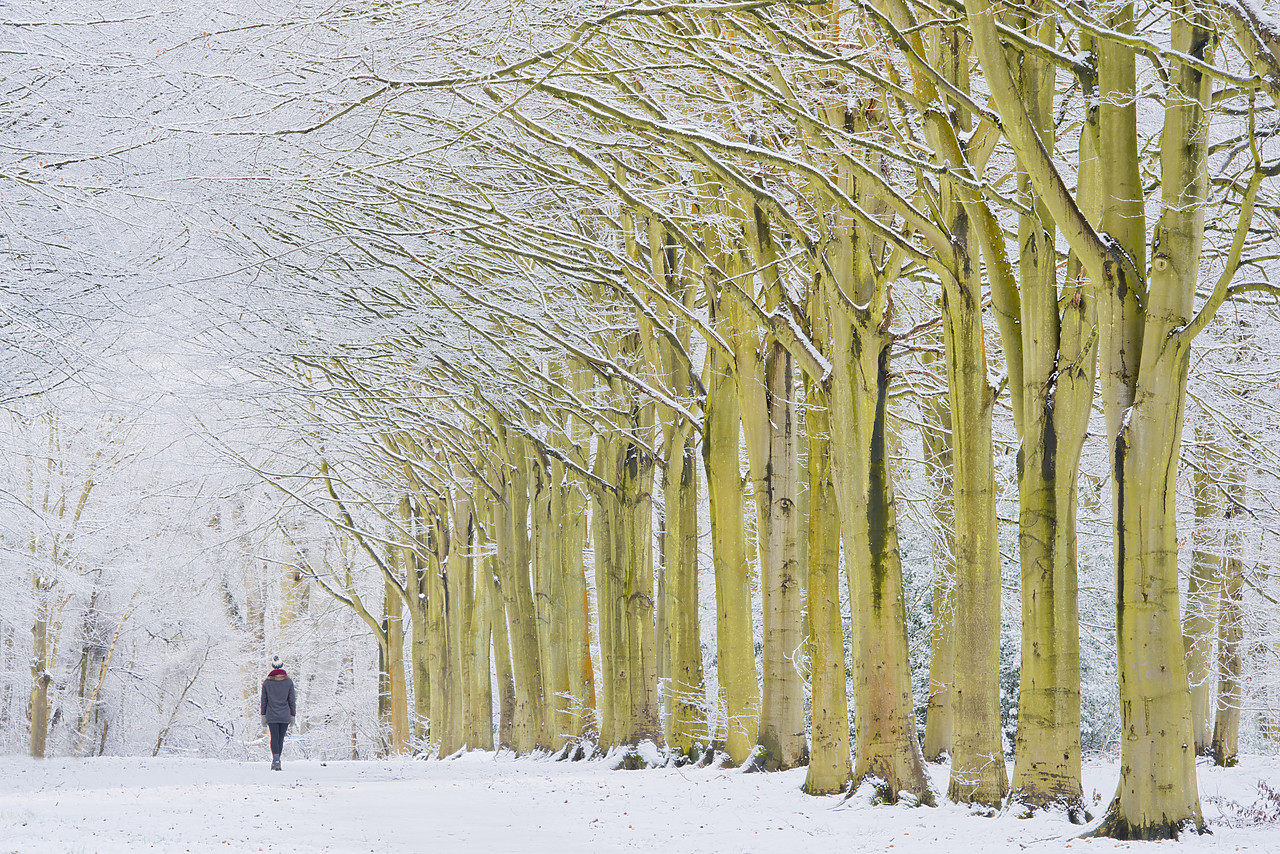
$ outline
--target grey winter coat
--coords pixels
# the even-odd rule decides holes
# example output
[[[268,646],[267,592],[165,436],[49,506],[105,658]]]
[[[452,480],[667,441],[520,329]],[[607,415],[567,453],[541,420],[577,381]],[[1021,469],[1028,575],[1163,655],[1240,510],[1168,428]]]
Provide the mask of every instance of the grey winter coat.
[[[294,684],[284,670],[274,670],[262,684],[260,711],[266,723],[292,723],[296,714],[296,697]]]

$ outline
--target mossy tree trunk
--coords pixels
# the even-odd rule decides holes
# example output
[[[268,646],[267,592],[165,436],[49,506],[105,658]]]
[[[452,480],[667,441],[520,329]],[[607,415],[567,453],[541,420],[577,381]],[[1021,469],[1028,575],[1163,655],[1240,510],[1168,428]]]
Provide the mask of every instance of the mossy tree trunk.
[[[1195,770],[1195,750],[1179,608],[1175,499],[1191,342],[1187,327],[1192,317],[1204,234],[1204,211],[1207,194],[1207,108],[1211,99],[1210,78],[1188,63],[1176,62],[1171,67],[1160,163],[1163,208],[1156,226],[1149,289],[1112,263],[1099,307],[1104,354],[1104,402],[1114,443],[1117,615],[1122,737],[1121,781],[1100,833],[1121,838],[1175,837],[1183,828],[1203,829]],[[1104,208],[1103,228],[1117,238],[1138,270],[1145,269],[1141,182],[1137,174],[1134,60],[1133,50],[1112,43],[1100,52],[1102,163],[1121,170],[1123,181],[1104,171],[1104,185],[1115,200]],[[1189,3],[1179,3],[1172,24],[1174,49],[1199,58],[1208,57],[1214,39],[1201,12]],[[1123,7],[1112,24],[1124,33],[1134,30],[1133,8]]]
[[[665,511],[662,642],[667,645],[666,704],[670,710],[667,744],[688,757],[708,744],[698,602],[698,471],[695,439],[691,426],[681,425],[673,428],[668,435],[666,464],[663,471]]]
[[[905,611],[893,487],[890,481],[886,429],[891,336],[881,330],[879,320],[863,319],[843,298],[833,324],[832,456],[852,614],[852,642],[855,748],[854,784],[870,776],[884,780],[891,798],[904,791],[924,802],[932,800],[916,730],[907,645]]]
[[[425,564],[420,548],[422,542],[424,521],[421,516],[419,506],[408,493],[401,496],[400,507],[401,523],[404,527],[399,563],[404,567],[403,578],[385,579],[403,587],[402,594],[409,610],[411,642],[409,655],[413,689],[413,735],[415,740],[424,743],[428,738],[432,712],[430,706],[432,672],[429,659],[430,655],[426,596],[428,595]],[[388,566],[395,566],[397,562],[388,560]]]
[[[913,11],[904,3],[891,0],[884,5],[897,25],[911,30],[907,39],[916,57],[927,57],[928,68],[918,60],[911,66],[915,96],[927,106],[922,115],[924,132],[944,173],[938,183],[932,223],[943,232],[930,237],[942,285],[942,322],[952,443],[954,524],[952,546],[955,567],[953,630],[955,637],[951,694],[951,798],[961,803],[1002,804],[1008,787],[1000,723],[999,649],[1000,635],[1000,561],[996,520],[992,426],[995,392],[987,380],[986,340],[982,320],[980,249],[986,250],[993,293],[1001,281],[1003,237],[979,193],[963,180],[974,176],[974,154],[959,135],[970,121],[969,109],[959,98],[967,93],[969,64],[964,52],[962,30],[952,27],[934,28],[934,38],[926,40]],[[1017,361],[1009,361],[1010,381],[1020,386]]]
[[[559,608],[558,589],[561,583],[560,571],[564,567],[557,554],[561,544],[559,488],[553,484],[551,461],[530,443],[525,443],[524,464],[530,491],[530,537],[532,586],[539,655],[542,668],[546,708],[546,747],[554,752],[560,750],[568,740],[568,695],[567,648],[563,641],[564,623]]]
[[[426,633],[426,666],[430,674],[428,712],[430,725],[429,745],[438,752],[450,739],[448,729],[452,676],[450,669],[448,622],[446,618],[446,569],[444,554],[448,546],[447,520],[441,517],[439,508],[429,504],[421,511],[426,521],[424,541],[420,541],[419,547],[426,555],[420,570],[425,598],[420,595],[419,599],[424,605],[422,612]]]

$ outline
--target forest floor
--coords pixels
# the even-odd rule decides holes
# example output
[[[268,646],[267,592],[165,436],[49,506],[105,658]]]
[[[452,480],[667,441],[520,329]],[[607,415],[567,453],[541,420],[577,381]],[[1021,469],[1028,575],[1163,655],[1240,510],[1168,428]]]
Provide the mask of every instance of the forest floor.
[[[981,852],[1107,852],[1146,845],[1080,838],[1081,828],[1052,813],[1021,820],[1009,812],[987,819],[951,803],[938,808],[872,806],[866,791],[851,798],[806,796],[799,791],[805,771],[765,774],[706,768],[612,771],[606,761],[558,762],[475,753],[445,761],[290,761],[287,748],[284,772],[271,773],[266,760],[254,763],[186,758],[31,759],[0,756],[0,852],[130,852],[373,852],[377,854],[576,852],[662,851],[681,852],[891,852],[895,854],[965,854]],[[1200,767],[1199,783],[1213,835],[1184,837],[1154,850],[1280,852],[1280,800],[1268,801],[1258,782],[1280,792],[1280,757],[1247,757],[1233,770]],[[1090,761],[1085,770],[1085,789],[1093,810],[1099,814],[1115,790],[1116,764]],[[1264,823],[1231,827],[1232,820],[1258,803],[1265,807]],[[946,768],[933,766],[936,788],[945,792]]]

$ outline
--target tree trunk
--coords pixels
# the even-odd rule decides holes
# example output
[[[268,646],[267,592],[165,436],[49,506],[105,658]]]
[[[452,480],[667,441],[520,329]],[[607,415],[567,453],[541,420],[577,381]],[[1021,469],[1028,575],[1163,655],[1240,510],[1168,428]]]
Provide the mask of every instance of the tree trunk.
[[[664,407],[661,416],[665,459],[662,474],[664,510],[658,607],[659,675],[664,685],[664,732],[669,748],[695,760],[709,744],[701,642],[698,569],[699,485],[695,429],[683,415]],[[674,397],[692,403],[698,395],[690,359],[692,333],[688,320],[666,311],[665,318],[675,333],[675,342],[663,335],[655,348],[661,357],[661,371]],[[692,311],[697,290],[679,267],[678,246],[653,217],[650,221],[651,270],[670,294]]]
[[[496,499],[489,502],[485,519],[491,533],[488,538],[494,545],[486,575],[489,584],[488,595],[493,633],[494,663],[498,693],[499,720],[498,725],[498,748],[516,750],[514,741],[516,697],[506,602],[505,584],[507,555],[509,537],[506,533],[505,501]]]
[[[560,490],[561,523],[562,539],[557,552],[562,583],[559,603],[563,617],[563,642],[565,646],[565,689],[567,693],[565,731],[571,740],[581,739],[591,726],[594,709],[593,677],[590,650],[590,626],[584,556],[587,516],[587,499],[579,485],[566,479],[561,481]]]
[[[1185,828],[1204,830],[1195,773],[1195,748],[1179,606],[1175,498],[1191,341],[1182,332],[1192,315],[1203,240],[1207,184],[1207,106],[1212,98],[1209,78],[1187,63],[1172,64],[1161,147],[1162,211],[1158,225],[1146,306],[1136,306],[1137,295],[1115,264],[1109,267],[1112,308],[1112,345],[1123,348],[1111,356],[1111,397],[1107,404],[1110,435],[1114,437],[1114,475],[1117,589],[1117,620],[1122,734],[1121,775],[1118,792],[1098,833],[1124,839],[1172,838]],[[1102,116],[1103,159],[1122,156],[1123,172],[1137,174],[1133,51],[1112,44],[1119,57],[1102,56],[1102,69],[1117,68],[1100,78],[1104,106],[1118,114]],[[1214,44],[1208,24],[1193,4],[1180,2],[1171,22],[1174,49],[1193,56],[1206,57]],[[1114,237],[1143,270],[1145,234],[1141,229],[1141,181],[1133,181],[1137,196],[1113,204]],[[1133,9],[1125,6],[1114,23],[1121,31],[1133,31]],[[1106,146],[1107,139],[1117,133],[1132,134],[1123,145]],[[1117,388],[1114,379],[1133,376],[1127,387]],[[1113,199],[1125,188],[1107,183]],[[1126,328],[1131,316],[1138,331]],[[1125,323],[1115,322],[1117,307]],[[1112,224],[1104,212],[1104,229]]]
[[[955,596],[954,632],[955,638],[953,737],[949,798],[960,803],[1001,804],[1008,788],[1000,722],[999,659],[1001,576],[996,522],[992,433],[993,389],[988,385],[975,239],[965,239],[970,227],[967,214],[956,205],[952,230],[957,237],[957,278],[946,281],[943,292],[943,325],[953,437]]]
[[[567,741],[568,681],[563,616],[556,608],[564,604],[558,592],[561,565],[556,555],[560,542],[559,488],[552,484],[548,464],[530,444],[525,453],[525,463],[530,491],[531,542],[533,589],[539,653],[543,674],[547,721],[546,747],[557,752]]]
[[[654,480],[654,460],[638,445],[624,441],[620,460],[621,472],[619,496],[622,531],[619,567],[622,571],[620,593],[623,598],[626,618],[627,687],[629,703],[628,727],[623,742],[633,744],[648,740],[661,745],[662,737],[660,704],[658,699],[652,521],[652,488]],[[642,409],[652,409],[647,403]]]
[[[831,413],[833,476],[839,509],[852,615],[852,640],[855,748],[854,786],[869,776],[883,779],[886,796],[893,801],[903,792],[927,804],[933,800],[917,738],[907,645],[905,611],[893,489],[889,468],[886,425],[891,337],[877,321],[868,323],[844,298],[833,298],[833,388]]]
[[[707,481],[716,593],[716,637],[718,678],[726,719],[724,748],[734,766],[747,762],[756,744],[760,711],[760,696],[755,665],[752,620],[750,569],[743,519],[743,491],[740,467],[740,415],[735,376],[723,353],[710,349],[702,455]],[[721,301],[731,299],[717,290],[718,284],[709,278],[706,284],[712,322],[721,331],[726,323],[721,316]],[[715,247],[717,238],[714,230],[708,230],[709,249]]]
[[[1094,231],[1087,209],[1073,198],[1038,140],[1008,67],[1008,59],[987,0],[965,0],[972,41],[1004,130],[1039,195],[1054,213],[1092,281],[1098,306],[1102,396],[1113,453],[1113,496],[1121,723],[1121,777],[1116,796],[1096,834],[1126,839],[1171,838],[1187,827],[1203,829],[1195,776],[1193,734],[1178,602],[1176,515],[1174,496],[1191,337],[1199,326],[1192,323],[1207,200],[1207,108],[1213,95],[1208,77],[1192,64],[1175,58],[1170,61],[1160,153],[1161,216],[1155,232],[1149,287],[1143,182],[1139,160],[1135,47],[1101,35],[1094,44],[1098,65],[1098,129],[1102,235]],[[1213,34],[1200,6],[1180,1],[1171,13],[1172,55],[1205,58],[1213,49]],[[1134,32],[1134,7],[1126,5],[1108,10],[1107,28],[1122,33]]]
[[[1022,576],[1022,643],[1018,727],[1013,788],[1021,802],[1040,807],[1065,804],[1074,819],[1083,820],[1080,743],[1081,713],[1076,516],[1079,460],[1091,408],[1093,373],[1077,359],[1054,368],[1054,382],[1041,383],[1029,397],[1020,460],[1020,508],[1019,539]],[[1029,368],[1025,376],[1038,379],[1044,375]],[[1078,329],[1088,330],[1088,325],[1073,324]]]
[[[502,585],[506,598],[507,619],[515,686],[515,705],[513,740],[516,752],[523,755],[548,746],[543,678],[530,573],[529,532],[529,484],[519,460],[517,442],[512,442],[513,462],[508,468],[508,483],[504,531],[507,541],[505,568],[506,572]]]
[[[445,610],[447,605],[445,553],[448,548],[448,520],[441,517],[434,509],[428,516],[428,539],[426,546],[425,578],[426,594],[427,666],[431,673],[430,686],[430,745],[439,753],[447,740],[452,676],[450,669],[448,626]]]
[[[594,734],[598,728],[595,682],[592,654],[590,599],[586,576],[585,551],[587,546],[589,497],[581,484],[565,481],[561,487],[564,492],[564,542],[560,553],[565,563],[565,604],[568,611],[566,638],[571,650],[569,665],[575,733],[579,739]],[[565,433],[571,438],[571,456],[584,471],[588,468],[589,431],[571,417]],[[574,363],[570,367],[574,393],[585,394],[592,380],[582,365]]]
[[[576,737],[570,668],[576,649],[569,641],[572,605],[567,596],[569,561],[565,552],[572,547],[566,535],[569,521],[565,514],[564,465],[558,461],[548,460],[547,465],[545,516],[540,513],[543,529],[537,551],[547,568],[543,575],[548,587],[539,591],[538,600],[545,613],[547,654],[544,660],[548,662],[546,676],[548,683],[551,748],[557,752]]]
[[[954,601],[955,571],[952,545],[954,522],[950,411],[944,394],[937,394],[923,402],[924,414],[922,433],[926,470],[931,493],[930,504],[938,529],[933,549],[934,573],[932,585],[932,619],[930,637],[929,694],[926,710],[926,726],[923,747],[924,758],[931,762],[939,761],[951,751],[953,742],[953,695],[955,644]],[[925,365],[933,364],[936,358],[931,350],[924,354]]]
[[[499,716],[498,723],[498,747],[515,751],[515,718],[516,698],[505,604],[505,595],[496,574],[490,574],[489,600],[492,617],[494,660],[498,697]]]
[[[692,430],[682,426],[672,431],[667,460],[663,475],[663,489],[666,508],[666,526],[664,538],[664,622],[663,642],[667,647],[666,701],[670,710],[667,743],[673,749],[693,759],[708,743],[699,619],[698,570],[698,484],[696,452]]]
[[[778,342],[770,342],[766,370],[770,454],[765,481],[769,518],[765,543],[768,559],[761,562],[764,668],[760,737],[760,743],[766,752],[766,767],[771,770],[784,770],[808,763],[809,754],[805,736],[804,681],[793,659],[803,651],[804,582],[799,557],[799,484],[797,431],[795,401],[795,372],[790,354]]]
[[[46,756],[48,734],[50,722],[50,688],[53,681],[52,672],[50,625],[51,618],[49,597],[37,580],[36,615],[32,625],[33,647],[31,662],[32,684],[28,711],[30,727],[29,740],[29,755],[40,759]]]
[[[662,743],[660,712],[657,696],[657,657],[655,629],[652,548],[652,502],[653,462],[637,444],[621,436],[600,439],[597,455],[597,473],[614,489],[598,489],[595,519],[597,601],[599,608],[603,688],[600,746],[606,750],[647,740]]]
[[[383,657],[386,676],[386,713],[390,729],[389,751],[395,755],[407,755],[410,751],[410,734],[408,714],[408,694],[405,673],[403,610],[403,602],[398,590],[388,581],[384,580],[384,631],[387,639],[385,653]]]
[[[1015,745],[1014,796],[1024,804],[1038,807],[1065,806],[1072,820],[1085,820],[1080,762],[1080,671],[1076,521],[1079,460],[1088,426],[1096,378],[1096,320],[1077,255],[1068,258],[1066,282],[1059,292],[1055,220],[1033,187],[1026,169],[1019,169],[1019,197],[1033,212],[1019,217],[1020,337],[1005,344],[1010,361],[1018,360],[1021,388],[1014,388],[1019,436],[1019,543],[1022,590],[1022,637],[1017,739]],[[1033,51],[1022,52],[1018,66],[1027,112],[1042,143],[1051,151],[1055,144],[1054,115],[1055,67]],[[1100,207],[1095,150],[1096,126],[1088,121],[1080,136],[1081,163],[1077,190],[1083,210],[1096,221]],[[1057,19],[1040,7],[1017,22],[1031,38],[1054,44]]]
[[[810,503],[807,533],[807,569],[811,687],[812,701],[811,746],[804,792],[815,795],[839,792],[847,786],[851,772],[847,691],[839,573],[840,519],[834,485],[831,478],[829,396],[826,388],[816,383],[810,385],[806,418],[808,437],[808,476]]]
[[[378,755],[382,756],[394,753],[393,716],[390,656],[387,641],[386,625],[384,621],[376,635],[378,646],[377,710],[379,729]],[[163,739],[158,739],[158,745]]]
[[[1140,403],[1134,405],[1115,445],[1117,617],[1122,739],[1121,781],[1102,833],[1124,839],[1172,838],[1187,824],[1202,826],[1195,776],[1195,754],[1178,603],[1177,545],[1175,523],[1175,491],[1183,395],[1181,383],[1148,390]],[[1186,352],[1169,355],[1186,364]]]
[[[1208,430],[1202,428],[1197,431],[1196,467],[1193,473],[1193,496],[1195,511],[1195,528],[1192,533],[1193,546],[1191,575],[1188,583],[1187,602],[1183,620],[1184,644],[1191,698],[1193,734],[1197,756],[1210,753],[1213,721],[1213,695],[1212,674],[1218,622],[1219,571],[1222,561],[1216,529],[1222,512],[1216,475],[1223,461]]]
[[[735,302],[730,313],[735,332],[731,339],[736,353],[737,388],[757,514],[757,535],[762,601],[762,697],[759,738],[767,770],[785,770],[808,762],[804,723],[804,684],[793,660],[803,644],[803,607],[804,581],[800,572],[798,445],[795,403],[795,369],[791,354],[771,336],[761,336]],[[744,231],[763,285],[767,311],[778,307],[783,296],[778,271],[779,260],[764,213],[748,200],[743,200]],[[743,265],[736,255],[729,255]]]
[[[447,676],[444,693],[446,705],[440,748],[441,756],[448,756],[467,746],[466,723],[468,686],[466,677],[468,640],[466,633],[472,607],[473,584],[469,537],[472,525],[470,497],[457,487],[449,502],[449,515],[446,521],[448,539],[443,582],[443,625],[446,642],[445,656]],[[460,477],[463,473],[460,469],[455,473]]]
[[[617,590],[618,570],[616,566],[618,549],[614,538],[620,535],[616,494],[609,488],[598,486],[594,493],[596,504],[592,517],[594,560],[601,673],[601,689],[599,699],[599,745],[606,751],[621,743],[623,725],[620,721],[621,710],[627,703],[623,687],[626,676],[625,671],[619,672],[620,662],[624,657],[621,644],[623,616],[620,609],[620,596]],[[615,436],[600,435],[596,443],[595,474],[607,483],[610,472],[609,462],[617,453],[615,446],[621,440]]]
[[[1244,583],[1242,558],[1243,536],[1238,526],[1238,518],[1244,508],[1245,487],[1240,466],[1231,462],[1225,474],[1225,521],[1227,526],[1222,563],[1221,603],[1219,613],[1219,650],[1218,661],[1219,679],[1216,717],[1213,730],[1212,750],[1215,766],[1232,767],[1238,762],[1238,741],[1243,693],[1241,680],[1244,615],[1242,607]]]
[[[400,549],[404,570],[404,581],[410,614],[410,630],[411,636],[410,661],[413,689],[413,737],[416,742],[426,745],[432,714],[430,704],[432,672],[430,665],[428,632],[426,571],[422,568],[423,560],[419,552],[423,523],[418,507],[409,494],[401,496],[400,508],[402,522],[405,527],[405,545]]]
[[[80,630],[81,635],[78,667],[79,673],[77,692],[79,711],[76,726],[75,755],[82,756],[85,737],[90,728],[96,727],[101,710],[91,674],[103,673],[107,665],[105,658],[107,648],[100,609],[100,601],[103,595],[100,585],[101,573],[100,567],[96,573],[88,605],[82,616]]]
[[[493,590],[491,561],[487,556],[482,524],[479,520],[479,503],[472,505],[471,522],[469,539],[472,544],[471,561],[474,590],[466,632],[468,664],[463,671],[467,681],[467,716],[466,720],[467,744],[471,749],[494,750],[491,647],[493,640]]]

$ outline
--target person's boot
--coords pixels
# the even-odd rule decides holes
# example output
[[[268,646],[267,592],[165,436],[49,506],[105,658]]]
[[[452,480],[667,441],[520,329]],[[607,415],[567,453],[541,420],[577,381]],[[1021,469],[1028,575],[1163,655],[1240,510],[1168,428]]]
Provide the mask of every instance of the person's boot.
[[[281,754],[273,754],[273,759],[271,767],[271,770],[278,771],[282,770],[281,765]]]

